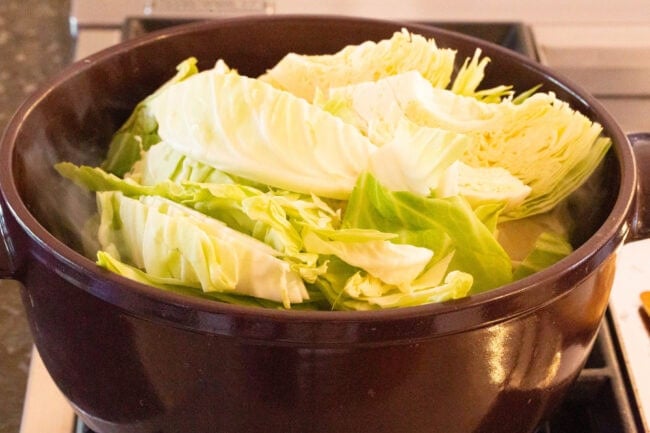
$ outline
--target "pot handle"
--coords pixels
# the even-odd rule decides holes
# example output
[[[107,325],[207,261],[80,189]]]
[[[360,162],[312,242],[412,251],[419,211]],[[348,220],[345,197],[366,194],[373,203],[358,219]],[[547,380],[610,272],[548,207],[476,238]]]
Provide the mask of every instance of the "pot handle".
[[[13,257],[15,256],[11,253],[14,251],[12,242],[9,238],[7,231],[7,227],[5,218],[3,214],[3,207],[0,205],[0,278],[12,278],[15,269]]]
[[[637,164],[638,181],[636,195],[636,207],[631,226],[630,240],[638,240],[650,237],[650,132],[628,134]]]

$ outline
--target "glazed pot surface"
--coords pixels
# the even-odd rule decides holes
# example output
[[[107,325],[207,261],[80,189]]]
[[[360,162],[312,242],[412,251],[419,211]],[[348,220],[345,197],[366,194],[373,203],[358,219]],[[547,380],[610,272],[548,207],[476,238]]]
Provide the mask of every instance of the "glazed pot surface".
[[[194,24],[160,32],[110,49],[75,64],[28,101],[9,126],[2,145],[2,219],[13,250],[11,275],[24,283],[23,298],[36,344],[50,374],[87,424],[98,432],[359,432],[532,432],[559,402],[579,373],[590,350],[606,307],[614,273],[615,252],[627,236],[634,199],[636,168],[628,141],[613,120],[594,99],[541,66],[499,47],[438,29],[409,25],[410,30],[435,39],[439,46],[456,48],[460,59],[471,56],[478,45],[492,61],[484,87],[510,82],[519,92],[539,84],[604,126],[614,145],[597,174],[572,198],[574,217],[582,223],[572,239],[577,249],[570,257],[537,274],[490,292],[447,303],[380,312],[318,312],[262,310],[192,299],[138,284],[99,269],[92,261],[78,253],[84,240],[78,230],[94,209],[93,196],[72,188],[53,171],[53,164],[64,160],[95,165],[102,159],[111,136],[136,104],[168,78],[176,65],[189,56],[198,57],[200,69],[210,68],[220,58],[244,75],[257,76],[289,52],[312,54],[333,53],[346,45],[387,38],[405,24],[342,17],[257,17]]]

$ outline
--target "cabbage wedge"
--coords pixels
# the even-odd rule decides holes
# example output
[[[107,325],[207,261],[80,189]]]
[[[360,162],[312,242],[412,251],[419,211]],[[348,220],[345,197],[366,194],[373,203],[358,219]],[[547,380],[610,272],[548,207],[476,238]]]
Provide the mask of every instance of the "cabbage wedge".
[[[284,308],[282,304],[276,302],[250,296],[242,295],[235,293],[213,292],[204,292],[200,288],[188,286],[186,281],[167,277],[155,277],[135,267],[120,261],[105,251],[97,251],[97,264],[111,272],[120,275],[137,282],[148,285],[167,291],[182,294],[188,296],[197,297],[231,304],[244,305],[252,307],[274,308],[279,309]],[[305,309],[316,309],[316,306],[309,302],[299,304],[294,304],[291,308],[302,307]]]
[[[435,88],[415,70],[378,80],[331,89],[328,96],[320,99],[321,105],[351,122],[369,136],[392,137],[404,119],[423,127],[435,128],[468,136],[471,142],[460,159],[464,164],[477,170],[463,169],[459,175],[460,193],[469,192],[468,198],[476,201],[475,192],[486,191],[486,182],[496,186],[499,192],[492,197],[505,200],[509,205],[502,215],[503,219],[516,219],[549,211],[579,187],[598,166],[611,144],[611,139],[601,136],[602,127],[557,98],[553,93],[537,93],[517,102],[507,98],[497,103],[485,103],[474,97],[460,95],[448,90]]]
[[[476,293],[491,289],[512,281],[512,267],[510,258],[498,242],[493,231],[479,217],[463,197],[456,196],[445,198],[431,198],[404,191],[391,191],[385,188],[371,174],[367,173],[361,176],[349,202],[342,223],[342,228],[365,228],[399,235],[391,241],[427,248],[435,253],[430,265],[453,254],[448,271],[457,270],[471,274],[473,278],[471,293]]]
[[[408,115],[413,109],[412,105],[428,104],[435,95],[432,85],[417,71],[410,71],[377,80],[330,89],[327,97],[323,94],[318,101],[326,109],[354,125],[381,147],[371,157],[370,170],[383,185],[391,189],[415,192],[423,195],[442,196],[461,195],[475,206],[485,202],[496,201],[504,203],[508,210],[519,206],[531,192],[531,188],[504,168],[499,166],[473,167],[461,162],[465,154],[476,146],[476,138],[464,131],[446,129],[444,124],[439,127],[424,126],[417,123],[418,118],[410,119]],[[466,84],[472,88],[478,83]]]
[[[449,85],[453,71],[456,52],[451,49],[439,48],[434,40],[404,30],[394,33],[391,38],[377,42],[367,41],[359,45],[350,45],[335,54],[323,55],[302,55],[294,53],[288,54],[258,79],[312,102],[319,92],[326,92],[328,88],[367,81],[372,81],[398,73],[414,70],[419,72],[436,87],[444,88]]]
[[[119,192],[97,192],[99,212],[101,217],[98,236],[101,248],[113,257],[131,264],[155,278],[169,278],[183,281],[188,287],[199,287],[205,292],[235,293],[280,302],[287,308],[293,303],[300,303],[310,297],[299,274],[291,269],[290,265],[278,257],[278,253],[267,245],[228,227],[216,220],[166,199],[154,196],[144,196],[139,199],[130,198]]]
[[[163,140],[182,153],[226,173],[278,188],[329,198],[346,199],[353,187],[359,174],[366,168],[370,155],[377,148],[354,127],[325,111],[289,93],[276,89],[262,81],[242,76],[233,71],[224,73],[213,69],[202,72],[170,87],[151,102],[153,112],[159,125],[158,133]]]
[[[124,176],[144,185],[154,185],[163,181],[209,183],[221,184],[228,183],[236,183],[234,178],[213,167],[191,158],[175,149],[164,141],[160,141],[145,151],[141,153],[140,158]]]
[[[335,256],[328,257],[328,264],[329,272],[318,277],[315,285],[335,310],[373,310],[413,306],[462,298],[468,295],[472,286],[473,279],[471,274],[458,271],[448,272],[448,267],[452,254],[434,264],[428,271],[409,284],[397,286],[389,284],[374,276],[350,265]]]
[[[433,251],[426,248],[405,244],[396,244],[382,238],[376,239],[368,239],[366,234],[367,230],[352,230],[353,235],[348,234],[349,230],[332,231],[316,230],[307,230],[303,237],[306,250],[323,255],[335,255],[347,263],[364,271],[385,283],[400,287],[409,285],[423,272],[433,256]],[[341,235],[346,236],[345,240],[340,240]],[[369,230],[371,234],[377,231]]]
[[[157,132],[158,125],[151,111],[150,104],[153,99],[167,88],[172,85],[198,73],[197,58],[190,57],[178,65],[176,74],[159,88],[139,103],[126,121],[113,136],[109,145],[109,150],[106,158],[102,165],[105,170],[114,174],[121,176],[130,170],[135,162],[140,159],[140,154],[161,140]]]
[[[122,179],[97,167],[79,166],[66,162],[54,166],[61,175],[92,191],[118,191],[127,196],[138,199],[143,196],[156,196],[184,205],[225,224],[232,229],[263,242],[276,250],[293,269],[298,271],[304,280],[313,282],[317,275],[325,271],[326,267],[316,265],[318,254],[304,252],[301,231],[305,227],[316,229],[332,229],[340,225],[339,215],[325,203],[314,196],[302,196],[297,194],[264,192],[248,186],[228,183],[222,184],[186,182],[176,183],[166,180],[153,185],[140,185],[131,178]]]
[[[470,97],[460,96],[448,91],[431,89],[430,95],[409,105],[406,115],[411,120],[421,125],[436,127],[469,135],[473,138],[473,144],[466,152],[461,161],[472,167],[501,167],[531,188],[530,193],[519,206],[512,207],[503,214],[504,219],[516,219],[549,211],[579,187],[598,166],[611,145],[611,139],[601,136],[602,127],[557,98],[553,93],[536,93],[519,103],[508,100],[497,103],[485,103]]]
[[[85,226],[95,237],[82,245],[99,266],[131,279],[165,290],[235,304],[287,309],[377,310],[448,301],[494,289],[547,267],[571,253],[575,232],[567,198],[598,166],[612,143],[599,126],[551,93],[537,93],[537,87],[517,95],[507,84],[489,89],[480,89],[489,61],[478,49],[461,64],[454,50],[438,47],[435,41],[403,30],[384,40],[348,46],[336,53],[321,55],[290,54],[258,78],[242,76],[219,59],[214,68],[199,73],[194,57],[181,63],[173,77],[135,107],[131,115],[112,138],[106,159],[99,168],[63,162],[54,165],[58,173],[96,194],[97,213]]]
[[[420,127],[409,122],[401,121],[391,141],[381,147],[370,156],[368,171],[385,187],[394,191],[407,191],[426,196],[443,196],[456,195],[458,191],[456,172],[450,169],[459,159],[471,144],[470,137],[436,128]]]

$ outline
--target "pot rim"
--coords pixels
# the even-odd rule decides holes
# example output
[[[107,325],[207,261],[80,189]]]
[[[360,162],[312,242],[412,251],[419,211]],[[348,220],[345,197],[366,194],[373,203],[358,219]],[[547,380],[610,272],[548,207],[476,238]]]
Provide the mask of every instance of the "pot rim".
[[[247,322],[258,322],[258,329],[243,333],[252,338],[267,339],[265,324],[284,324],[284,334],[272,336],[276,341],[289,343],[330,339],[327,333],[338,326],[354,323],[372,334],[382,327],[382,341],[389,339],[409,339],[409,341],[486,326],[532,311],[562,295],[586,277],[618,248],[628,234],[637,181],[636,164],[629,141],[614,119],[596,98],[574,83],[544,65],[539,64],[522,55],[492,43],[455,32],[430,26],[390,20],[330,15],[273,15],[269,16],[250,16],[195,22],[157,31],[113,46],[73,63],[43,85],[23,102],[6,127],[0,146],[0,161],[8,167],[0,172],[0,192],[3,202],[30,240],[56,257],[63,267],[55,270],[67,280],[86,280],[89,284],[82,289],[125,310],[128,314],[169,322],[173,325],[199,331],[227,335],[240,335]],[[621,174],[619,189],[612,209],[606,220],[595,233],[567,257],[540,272],[493,290],[456,300],[419,306],[373,311],[328,311],[278,310],[227,304],[168,292],[133,281],[105,270],[49,233],[31,213],[21,198],[13,178],[14,147],[22,125],[35,106],[61,83],[119,54],[140,46],[182,34],[205,31],[214,27],[246,25],[260,21],[273,21],[287,24],[295,21],[332,19],[360,23],[400,25],[413,31],[426,30],[470,41],[478,47],[487,47],[501,55],[514,58],[529,70],[544,77],[579,99],[584,106],[590,108],[606,134],[611,138]],[[292,328],[292,324],[318,324],[320,331],[307,335]],[[359,337],[334,332],[339,338],[330,342],[358,341]],[[412,329],[415,319],[421,328],[406,331],[406,326]],[[74,277],[62,268],[75,272]],[[393,332],[384,332],[394,326]]]

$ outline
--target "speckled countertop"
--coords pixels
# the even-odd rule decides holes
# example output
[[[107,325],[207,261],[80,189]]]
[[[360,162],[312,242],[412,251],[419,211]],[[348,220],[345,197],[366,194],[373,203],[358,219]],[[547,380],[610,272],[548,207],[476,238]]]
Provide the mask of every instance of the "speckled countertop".
[[[0,130],[4,131],[5,126],[22,101],[45,80],[59,71],[72,60],[73,40],[70,31],[68,18],[70,9],[70,0],[0,0]],[[18,285],[11,280],[0,280],[0,433],[15,433],[19,430],[32,342],[20,299]]]

